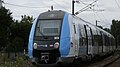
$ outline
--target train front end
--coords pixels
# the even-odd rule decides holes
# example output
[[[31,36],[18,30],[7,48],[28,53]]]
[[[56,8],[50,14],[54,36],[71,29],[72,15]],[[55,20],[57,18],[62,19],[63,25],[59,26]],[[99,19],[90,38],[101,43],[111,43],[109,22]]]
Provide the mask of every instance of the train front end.
[[[32,62],[42,64],[51,64],[56,63],[61,61],[61,57],[64,57],[68,55],[69,54],[70,38],[70,34],[69,25],[67,19],[67,14],[66,16],[65,12],[61,11],[50,11],[40,14],[38,18],[36,18],[36,19],[33,23],[30,34],[29,39],[28,50],[28,54],[32,61]]]

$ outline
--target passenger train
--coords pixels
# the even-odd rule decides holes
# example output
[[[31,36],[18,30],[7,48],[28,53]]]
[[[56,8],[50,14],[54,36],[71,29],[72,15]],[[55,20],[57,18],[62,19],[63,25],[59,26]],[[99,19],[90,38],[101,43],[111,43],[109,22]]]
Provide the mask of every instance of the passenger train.
[[[114,52],[116,48],[115,39],[111,34],[84,20],[78,17],[64,11],[60,10],[52,10],[54,11],[49,11],[42,13],[37,17],[33,23],[30,33],[29,38],[28,49],[28,53],[29,57],[33,63],[40,64],[54,64],[67,62],[70,63],[78,59],[85,60],[90,60],[95,57],[97,56],[101,56]]]

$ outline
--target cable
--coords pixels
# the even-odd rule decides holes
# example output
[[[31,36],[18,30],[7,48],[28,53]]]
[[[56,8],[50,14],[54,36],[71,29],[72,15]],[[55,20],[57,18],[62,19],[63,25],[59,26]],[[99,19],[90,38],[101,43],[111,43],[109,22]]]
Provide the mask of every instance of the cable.
[[[97,20],[96,17],[96,13],[94,7],[93,8],[93,12],[95,20]]]
[[[108,22],[108,20],[101,11],[102,14],[101,14],[106,21]],[[97,5],[97,6],[99,9],[101,8]]]
[[[105,26],[111,25],[110,23],[106,23],[106,24],[104,22],[109,22],[108,19],[104,16],[103,12],[101,12],[101,16],[103,16],[103,18],[105,19],[104,22],[101,23],[104,23],[105,25],[102,25],[104,27]],[[97,5],[98,9],[100,9],[100,7]],[[100,18],[99,16],[97,15]]]
[[[46,8],[44,7],[33,7],[27,6],[19,5],[8,3],[2,2],[5,4],[18,7],[30,8]],[[47,7],[47,6],[46,5],[46,7]]]
[[[89,5],[85,3],[81,0],[77,1],[75,1],[79,4],[80,4]],[[79,3],[79,1],[80,1],[80,2]]]
[[[117,1],[118,0],[115,0],[116,3],[119,8],[120,8],[120,6]]]
[[[83,8],[74,14],[76,15],[82,12],[92,8],[92,7],[96,5],[93,5]]]
[[[85,7],[75,13],[75,15],[76,15],[84,11],[85,11],[90,8],[96,5],[91,5],[98,1],[99,0],[96,0],[94,1],[93,2],[89,4]],[[89,6],[90,6],[90,7],[89,8]]]

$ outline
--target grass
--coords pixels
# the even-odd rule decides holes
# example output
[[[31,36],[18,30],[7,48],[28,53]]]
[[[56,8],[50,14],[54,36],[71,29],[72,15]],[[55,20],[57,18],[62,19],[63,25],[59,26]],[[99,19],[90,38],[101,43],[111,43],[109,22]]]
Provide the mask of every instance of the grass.
[[[7,58],[7,55],[5,54],[0,54],[0,67],[35,67],[31,64],[32,63],[28,61],[25,57],[26,56],[17,57],[13,59]]]

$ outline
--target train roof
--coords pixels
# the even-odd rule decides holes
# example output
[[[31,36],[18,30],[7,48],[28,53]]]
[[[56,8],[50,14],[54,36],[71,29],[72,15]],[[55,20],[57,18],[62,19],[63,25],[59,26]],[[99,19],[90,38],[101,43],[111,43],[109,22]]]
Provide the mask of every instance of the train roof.
[[[61,10],[56,10],[52,11],[48,11],[40,14],[39,19],[53,19],[51,18],[56,19],[63,19],[64,15],[66,12],[65,12]]]
[[[95,28],[98,29],[98,30],[104,32],[102,33],[110,37],[114,38],[115,37],[108,32],[102,29],[91,23],[79,17],[73,15],[74,18],[78,19],[84,23],[79,23],[82,24],[86,25],[86,24]]]
[[[104,32],[106,34],[110,36],[111,37],[113,37],[113,35],[112,35],[108,32],[102,29],[91,23],[82,19],[83,18],[78,18],[81,20],[84,22],[85,22],[93,26],[99,30]]]
[[[48,11],[40,14],[38,19],[44,19],[42,20],[47,19],[63,19],[65,13],[67,13],[73,16],[73,17],[78,19],[84,22],[84,23],[94,27],[98,29],[99,30],[104,32],[104,34],[109,35],[111,37],[113,37],[111,34],[104,30],[94,25],[87,21],[82,19],[82,18],[75,16],[67,12],[60,10],[51,10],[53,11],[48,10]]]

